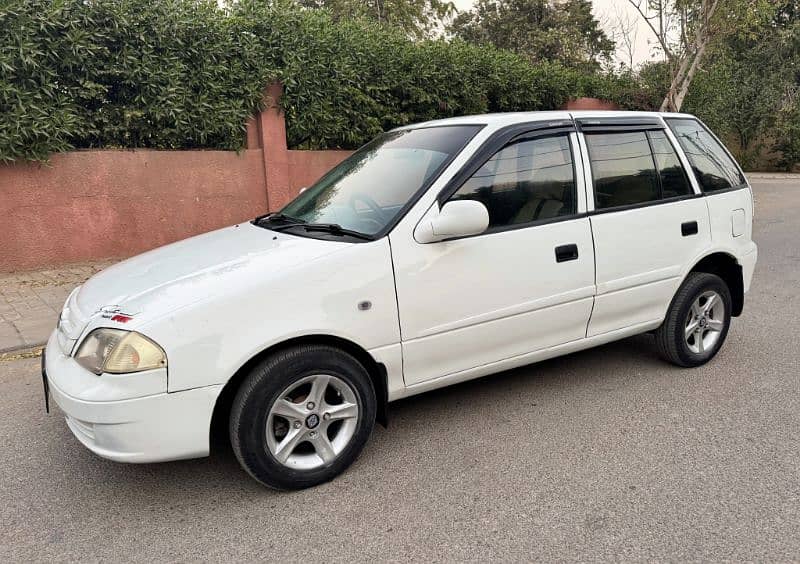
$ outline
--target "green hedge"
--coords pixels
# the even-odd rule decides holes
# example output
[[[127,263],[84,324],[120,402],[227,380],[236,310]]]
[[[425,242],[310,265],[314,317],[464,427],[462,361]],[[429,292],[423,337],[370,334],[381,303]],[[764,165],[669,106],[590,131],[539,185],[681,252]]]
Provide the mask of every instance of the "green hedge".
[[[245,121],[260,101],[263,84],[275,73],[260,56],[259,41],[242,33],[236,19],[222,17],[214,1],[162,0],[10,0],[0,12],[0,160],[43,159],[51,152],[90,147],[146,147],[169,148],[211,147],[235,149],[242,145]]]
[[[400,33],[367,22],[334,23],[325,12],[272,7],[262,0],[244,0],[225,11],[211,0],[6,0],[0,12],[0,160],[45,159],[50,153],[77,148],[126,147],[239,149],[244,143],[246,118],[258,109],[265,84],[277,78],[285,83],[284,105],[290,146],[304,148],[356,148],[380,131],[403,124],[447,116],[498,111],[558,109],[570,96],[591,95],[618,100],[626,108],[647,108],[649,103],[631,77],[587,76],[553,65],[534,66],[512,53],[453,41],[412,42]]]
[[[781,152],[779,164],[782,168],[789,170],[793,169],[800,161],[800,99],[795,99],[793,103],[781,111],[778,118],[778,127],[777,129],[775,149]]]
[[[270,63],[281,69],[279,76],[285,87],[283,106],[286,113],[289,146],[305,148],[334,147],[353,148],[362,144],[379,132],[399,125],[450,116],[500,111],[555,109],[578,89],[578,78],[570,71],[551,66],[533,67],[518,56],[498,50],[477,47],[460,41],[449,42],[441,41],[410,42],[400,33],[367,22],[349,22],[332,25],[325,12],[278,14],[255,5],[245,20],[255,22],[254,34],[267,41],[266,57],[274,57]],[[282,27],[284,17],[292,20],[287,30]]]

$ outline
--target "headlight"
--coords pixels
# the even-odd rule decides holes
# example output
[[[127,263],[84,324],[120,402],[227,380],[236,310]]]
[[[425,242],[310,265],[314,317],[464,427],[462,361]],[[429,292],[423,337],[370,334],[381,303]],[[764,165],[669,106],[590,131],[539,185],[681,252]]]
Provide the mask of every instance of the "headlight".
[[[98,375],[104,372],[111,373],[127,373],[143,371],[167,366],[167,360],[163,349],[151,340],[139,333],[117,329],[102,328],[92,331],[82,342],[75,357],[76,361],[90,371]]]

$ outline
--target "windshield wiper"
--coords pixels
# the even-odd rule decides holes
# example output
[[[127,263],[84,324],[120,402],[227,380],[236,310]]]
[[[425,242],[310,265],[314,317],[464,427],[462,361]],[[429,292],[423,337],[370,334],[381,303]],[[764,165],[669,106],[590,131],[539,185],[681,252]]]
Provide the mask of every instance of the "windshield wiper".
[[[270,228],[275,231],[282,231],[296,227],[302,228],[309,232],[317,231],[329,233],[335,235],[344,235],[366,240],[374,240],[373,236],[356,231],[344,228],[341,225],[333,223],[308,223],[299,221],[275,226]]]
[[[264,222],[273,222],[277,221],[290,222],[285,226],[304,224],[305,222],[299,218],[295,218],[279,212],[273,212],[256,217],[253,221],[254,225],[259,225]]]
[[[257,217],[253,221],[254,224],[259,225],[265,222],[284,222],[277,225],[270,225],[270,229],[274,231],[283,231],[290,228],[299,227],[303,228],[307,231],[317,231],[330,233],[336,235],[345,235],[366,240],[374,240],[373,236],[356,231],[344,228],[341,225],[333,223],[309,223],[301,219],[292,217],[278,212],[276,212]]]
[[[365,240],[374,240],[375,238],[371,235],[345,228],[338,224],[332,223],[307,223],[303,224],[299,224],[307,231],[320,231],[330,233],[336,235],[345,235]],[[285,226],[290,227],[291,225]]]

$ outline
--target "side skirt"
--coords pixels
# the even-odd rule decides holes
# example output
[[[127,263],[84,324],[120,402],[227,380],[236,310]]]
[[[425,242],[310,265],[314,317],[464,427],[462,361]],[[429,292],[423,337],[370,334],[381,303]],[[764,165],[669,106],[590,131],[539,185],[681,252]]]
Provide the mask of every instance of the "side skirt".
[[[657,328],[663,320],[659,319],[647,322],[555,346],[476,367],[429,380],[400,389],[389,387],[389,402],[428,391],[526,365],[575,352],[650,331]]]

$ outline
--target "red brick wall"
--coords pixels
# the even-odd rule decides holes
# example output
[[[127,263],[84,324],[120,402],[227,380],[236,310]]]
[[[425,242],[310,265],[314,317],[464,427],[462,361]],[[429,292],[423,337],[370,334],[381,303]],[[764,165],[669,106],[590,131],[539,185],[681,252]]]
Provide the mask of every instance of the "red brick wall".
[[[247,150],[240,153],[221,151],[136,151],[79,151],[53,156],[49,164],[26,163],[0,166],[0,271],[22,270],[88,260],[127,257],[164,244],[253,217],[268,208],[261,151]]]
[[[564,110],[619,110],[618,106],[612,102],[595,98],[582,97],[580,98],[569,100],[564,106]]]
[[[290,151],[286,149],[285,122],[276,104],[281,92],[279,85],[268,89],[268,108],[248,123],[247,149],[240,152],[215,151],[91,150],[53,155],[48,164],[30,163],[0,164],[0,272],[31,269],[99,259],[124,258],[187,237],[251,218],[268,210],[277,210],[296,195],[300,188],[311,184],[348,155],[350,151]]]

